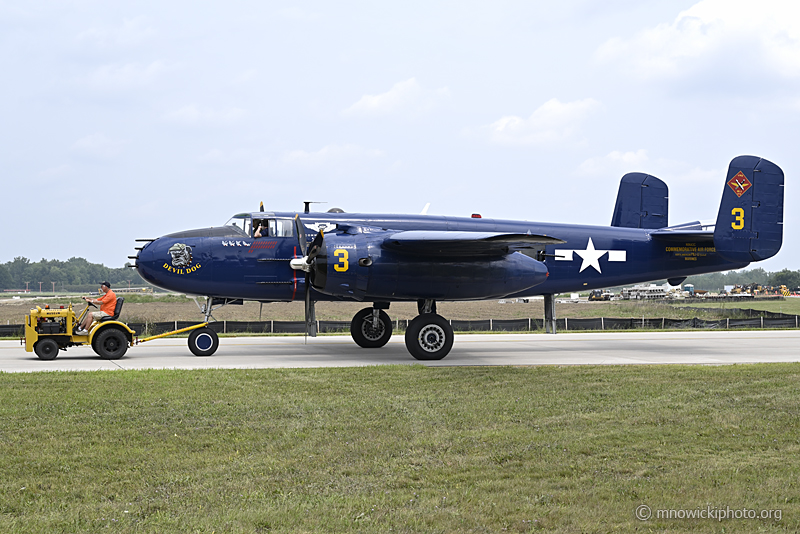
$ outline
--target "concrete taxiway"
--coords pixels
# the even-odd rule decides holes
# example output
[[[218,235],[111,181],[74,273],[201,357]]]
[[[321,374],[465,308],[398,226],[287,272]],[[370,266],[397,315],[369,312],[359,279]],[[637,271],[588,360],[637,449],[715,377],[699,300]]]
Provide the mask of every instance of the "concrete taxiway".
[[[180,338],[156,340],[130,348],[124,358],[113,361],[101,360],[89,347],[74,347],[60,353],[56,360],[40,361],[34,353],[26,353],[17,341],[0,341],[0,372],[122,370],[131,369],[276,368],[341,367],[395,364],[422,364],[430,366],[539,365],[678,364],[731,364],[769,362],[800,362],[800,330],[777,331],[707,331],[624,333],[516,334],[457,334],[452,352],[441,361],[421,362],[413,359],[406,350],[402,335],[396,336],[382,349],[362,349],[355,345],[349,336],[322,336],[305,340],[301,337],[247,337],[221,338],[218,351],[211,357],[195,357],[188,349],[186,339]]]

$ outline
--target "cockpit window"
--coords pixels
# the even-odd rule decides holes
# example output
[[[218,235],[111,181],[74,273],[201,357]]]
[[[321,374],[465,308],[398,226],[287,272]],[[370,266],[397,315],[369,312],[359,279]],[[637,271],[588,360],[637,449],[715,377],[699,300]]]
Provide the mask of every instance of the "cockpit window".
[[[294,225],[292,220],[286,219],[264,219],[262,220],[256,219],[253,226],[256,237],[293,237],[294,233]],[[262,228],[259,235],[258,230],[259,226]]]
[[[251,219],[249,214],[239,214],[234,216],[225,223],[225,226],[229,227],[234,228],[245,235],[249,237],[252,235]]]

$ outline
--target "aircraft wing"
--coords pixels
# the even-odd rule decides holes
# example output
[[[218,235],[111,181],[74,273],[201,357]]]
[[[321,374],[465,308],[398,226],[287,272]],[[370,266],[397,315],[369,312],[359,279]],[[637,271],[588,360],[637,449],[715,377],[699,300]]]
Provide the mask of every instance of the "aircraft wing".
[[[393,234],[382,243],[382,248],[411,255],[442,257],[474,256],[502,256],[521,249],[543,248],[545,245],[566,243],[565,241],[545,235],[539,235],[508,233],[456,231],[404,231]]]

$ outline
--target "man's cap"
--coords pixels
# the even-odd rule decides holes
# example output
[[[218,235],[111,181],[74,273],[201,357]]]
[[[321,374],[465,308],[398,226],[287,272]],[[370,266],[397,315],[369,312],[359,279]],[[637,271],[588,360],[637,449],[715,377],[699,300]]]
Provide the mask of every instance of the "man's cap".
[[[111,284],[109,282],[105,281],[100,283],[102,284],[101,285],[108,287],[109,289],[111,288]]]

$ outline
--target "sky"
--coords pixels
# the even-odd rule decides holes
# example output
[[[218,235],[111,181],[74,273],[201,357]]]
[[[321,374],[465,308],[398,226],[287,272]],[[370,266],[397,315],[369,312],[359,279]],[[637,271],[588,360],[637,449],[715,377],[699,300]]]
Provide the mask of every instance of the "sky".
[[[786,176],[784,245],[778,256],[750,267],[799,270],[796,170],[800,167],[800,4],[791,1],[691,0],[525,1],[285,2],[129,1],[0,1],[0,171],[2,178],[0,263],[21,255],[32,260],[78,257],[120,268],[134,252],[135,239],[223,224],[234,213],[257,210],[261,200],[268,211],[300,211],[304,200],[327,202],[316,209],[340,208],[357,213],[418,213],[430,202],[428,214],[609,225],[621,175],[635,171],[656,175],[670,186],[670,224],[715,219],[730,159],[743,154],[762,156],[782,167]]]

